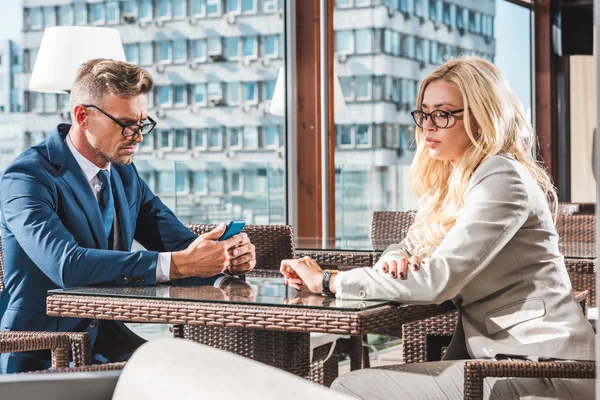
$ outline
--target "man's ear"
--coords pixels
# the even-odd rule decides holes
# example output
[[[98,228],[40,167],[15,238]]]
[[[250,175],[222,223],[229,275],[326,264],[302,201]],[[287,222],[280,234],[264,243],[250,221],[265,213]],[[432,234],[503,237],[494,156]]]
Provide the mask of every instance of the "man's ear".
[[[73,109],[72,113],[73,123],[78,125],[83,129],[87,129],[88,119],[88,117],[87,108],[82,105],[76,105]]]

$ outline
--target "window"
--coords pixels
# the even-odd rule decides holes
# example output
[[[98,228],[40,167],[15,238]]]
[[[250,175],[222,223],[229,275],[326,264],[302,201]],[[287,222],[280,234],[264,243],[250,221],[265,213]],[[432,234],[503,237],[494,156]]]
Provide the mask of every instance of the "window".
[[[367,76],[357,76],[356,79],[356,100],[370,100],[371,96],[371,77]]]
[[[390,76],[386,76],[384,82],[384,99],[391,102],[398,103],[400,99],[399,98],[398,86],[396,80]]]
[[[251,58],[253,59],[257,57],[257,38],[255,37],[245,37],[243,40],[243,56],[246,58]]]
[[[206,0],[206,12],[208,16],[217,16],[221,15],[221,0]]]
[[[403,37],[402,35],[401,43],[402,55],[409,58],[415,58],[415,37],[413,36],[408,36],[404,35]]]
[[[208,54],[211,55],[221,55],[222,53],[222,45],[221,38],[209,38],[208,41]]]
[[[269,13],[271,12],[275,12],[277,11],[277,7],[276,0],[263,0],[263,12]]]
[[[206,0],[191,0],[191,11],[192,15],[197,16],[204,16],[206,13]]]
[[[55,7],[44,7],[43,10],[44,26],[48,27],[55,26],[56,26],[56,12]]]
[[[443,23],[448,26],[452,28],[451,13],[451,4],[444,1],[443,6]]]
[[[44,93],[44,110],[47,112],[56,112],[58,108],[57,99],[57,95],[53,93]]]
[[[174,172],[170,171],[160,171],[158,174],[158,178],[157,193],[173,193],[175,190],[175,179]]]
[[[258,128],[255,126],[245,126],[243,129],[243,147],[246,149],[253,149],[258,148]]]
[[[159,105],[162,107],[167,107],[172,105],[172,99],[171,95],[172,95],[171,87],[169,86],[159,86],[158,89],[157,87],[158,91]]]
[[[178,63],[183,63],[186,61],[187,57],[186,52],[187,48],[187,44],[185,39],[181,40],[177,40],[173,42],[173,62]]]
[[[241,0],[242,2],[242,12],[245,13],[254,13],[257,11],[256,0]]]
[[[228,59],[234,60],[239,58],[239,37],[228,37],[224,39],[225,45],[225,54]]]
[[[339,80],[342,91],[345,99],[347,100],[351,100],[353,99],[352,86],[352,78],[350,77],[340,77]]]
[[[263,143],[265,148],[277,148],[280,146],[279,139],[279,126],[268,126],[263,129],[264,135]]]
[[[124,44],[124,50],[126,57],[127,62],[137,64],[138,62],[138,48],[137,44]]]
[[[140,144],[140,150],[143,151],[149,151],[154,149],[154,138],[155,132],[154,130],[151,134],[143,136],[143,140]]]
[[[341,146],[347,146],[352,145],[352,139],[351,126],[349,125],[337,125],[336,128],[336,136],[337,144]]]
[[[152,0],[141,0],[140,5],[140,20],[151,20],[153,17],[153,11]]]
[[[159,61],[162,63],[166,64],[171,62],[171,42],[162,42],[158,44]]]
[[[353,52],[353,38],[352,31],[335,31],[335,52],[342,54],[349,54]]]
[[[28,13],[29,15],[29,28],[32,29],[39,29],[43,27],[42,14],[42,12],[40,8],[30,8]]]
[[[196,148],[206,148],[206,133],[204,129],[194,129],[193,132],[193,138],[194,142],[193,146]]]
[[[226,0],[226,11],[229,13],[236,14],[240,12],[240,0]]]
[[[258,98],[257,83],[255,82],[248,82],[244,84],[244,102],[254,104],[258,102]]]
[[[416,39],[415,48],[415,57],[417,60],[422,62],[425,61],[425,57],[424,44],[425,46],[424,40],[420,39]]]
[[[193,60],[201,62],[206,61],[207,55],[206,42],[203,40],[195,40],[193,44]]]
[[[240,171],[231,171],[230,176],[230,189],[231,193],[241,193],[242,191],[242,172]]]
[[[437,21],[437,0],[429,0],[429,17],[431,21]]]
[[[187,176],[188,176],[187,169],[184,165],[180,163],[176,163],[175,170],[176,173],[175,176],[176,189],[178,193],[184,193],[188,191],[187,185],[188,187]]]
[[[90,23],[93,24],[104,24],[105,22],[105,12],[104,3],[98,3],[94,4],[90,4]]]
[[[123,15],[126,16],[132,17],[136,17],[137,11],[137,1],[133,0],[123,1]]]
[[[167,19],[171,17],[170,2],[169,0],[158,0],[157,4],[158,12],[158,18],[163,19]]]
[[[265,91],[264,96],[264,100],[270,101],[272,99],[274,92],[276,84],[276,81],[267,81],[264,83]]]
[[[260,171],[250,170],[245,170],[244,173],[244,189],[246,193],[256,193],[260,190],[259,186],[258,173]]]
[[[152,65],[154,61],[153,52],[153,45],[150,41],[146,43],[140,43],[139,48],[139,59],[140,65],[145,66]]]
[[[237,82],[229,82],[231,83],[227,83],[227,103],[231,105],[235,105],[239,104],[240,100],[240,84]]]
[[[348,7],[352,7],[352,0],[336,0],[335,4],[336,6],[341,8]]]
[[[264,55],[271,58],[274,58],[278,56],[278,50],[277,35],[269,35],[264,37]]]
[[[362,124],[361,125],[357,125],[356,130],[356,145],[359,146],[366,146],[370,145],[370,125],[366,125]]]
[[[230,128],[229,131],[229,147],[232,148],[241,148],[242,143],[241,140],[240,128]]]
[[[223,98],[222,91],[222,84],[219,82],[212,82],[208,84],[208,96],[209,100],[218,101],[219,101]]]
[[[205,193],[208,191],[207,188],[207,172],[205,171],[195,171],[193,174],[193,180],[194,192],[201,193]]]
[[[172,0],[172,17],[175,18],[185,18],[186,14],[186,0]]]
[[[196,84],[194,87],[194,95],[193,100],[195,104],[204,105],[208,104],[207,103],[206,89],[206,85],[202,84]]]
[[[373,31],[370,29],[363,29],[361,30],[357,30],[355,34],[355,49],[356,53],[371,53],[373,49]]]
[[[59,7],[59,22],[58,20],[59,25],[68,26],[73,24],[74,23],[73,18],[73,13],[71,5],[64,5]]]
[[[220,194],[224,193],[224,177],[223,170],[209,170],[208,173],[208,192],[212,194]]]
[[[371,5],[371,0],[354,0],[355,2],[355,7],[365,7]]]
[[[169,148],[171,147],[170,140],[170,131],[168,130],[161,130],[160,132],[159,130],[160,146],[162,148]]]
[[[187,149],[187,130],[185,129],[175,129],[175,142],[174,147],[178,149]]]
[[[115,24],[120,22],[119,7],[119,2],[117,1],[111,1],[106,4],[106,21],[111,24]]]
[[[210,128],[208,131],[208,148],[211,149],[221,149],[222,147],[222,133],[220,128]]]
[[[460,7],[457,6],[456,10],[456,25],[458,30],[464,31],[464,10]]]
[[[173,87],[173,104],[177,106],[183,106],[187,105],[186,86],[184,85],[177,85]]]

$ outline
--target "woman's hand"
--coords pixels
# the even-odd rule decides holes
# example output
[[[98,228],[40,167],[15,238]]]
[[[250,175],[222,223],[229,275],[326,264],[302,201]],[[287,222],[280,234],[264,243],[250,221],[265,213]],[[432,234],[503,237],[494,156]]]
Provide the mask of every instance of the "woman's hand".
[[[409,266],[415,271],[418,271],[420,268],[420,258],[416,256],[411,256],[409,259],[402,257],[398,259],[393,259],[385,257],[378,261],[373,268],[376,271],[383,274],[388,274],[392,278],[403,280],[407,279],[407,274]]]
[[[288,259],[281,262],[280,272],[285,276],[285,284],[287,284],[298,290],[301,290],[302,286],[306,286],[311,292],[318,293],[322,293],[322,285],[323,271],[319,265],[313,260],[307,256],[300,259]]]

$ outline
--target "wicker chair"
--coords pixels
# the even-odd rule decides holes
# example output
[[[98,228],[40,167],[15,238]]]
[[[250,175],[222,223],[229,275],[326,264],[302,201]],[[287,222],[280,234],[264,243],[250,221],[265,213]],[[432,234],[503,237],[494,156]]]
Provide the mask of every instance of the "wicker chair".
[[[396,244],[406,237],[408,230],[414,221],[414,211],[375,211],[373,214],[371,229],[371,240],[373,249],[380,250],[386,249],[389,245]]]
[[[66,357],[66,367],[68,367],[69,361],[69,347],[72,352],[72,359],[74,367],[80,367],[91,364],[91,347],[89,334],[85,332],[34,332],[6,331],[0,333],[0,353],[13,352],[19,352],[37,350],[52,350],[52,365],[58,361],[57,368],[61,368]],[[2,241],[0,237],[0,295],[4,288],[4,266],[2,250]],[[66,356],[64,347],[55,347],[63,342],[64,338],[68,338],[68,345],[66,348]]]
[[[558,202],[558,215],[586,215],[595,214],[595,203],[580,203],[562,202]]]

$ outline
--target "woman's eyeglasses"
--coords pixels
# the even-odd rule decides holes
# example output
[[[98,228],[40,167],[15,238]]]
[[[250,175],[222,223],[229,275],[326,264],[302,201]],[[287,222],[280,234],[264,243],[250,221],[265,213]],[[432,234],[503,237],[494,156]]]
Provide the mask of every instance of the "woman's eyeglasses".
[[[411,112],[414,121],[418,127],[422,128],[425,121],[429,118],[431,118],[432,123],[438,128],[442,129],[447,127],[450,121],[450,117],[453,116],[458,119],[463,117],[456,117],[455,114],[459,113],[464,111],[464,109],[460,109],[454,111],[434,110],[430,113],[427,113],[421,110],[415,110]]]
[[[149,133],[153,130],[157,123],[151,118],[147,117],[148,122],[139,124],[125,124],[103,110],[98,107],[94,105],[88,104],[81,104],[85,107],[93,108],[99,111],[121,127],[122,129],[122,135],[127,138],[132,137],[138,134],[145,135]]]

